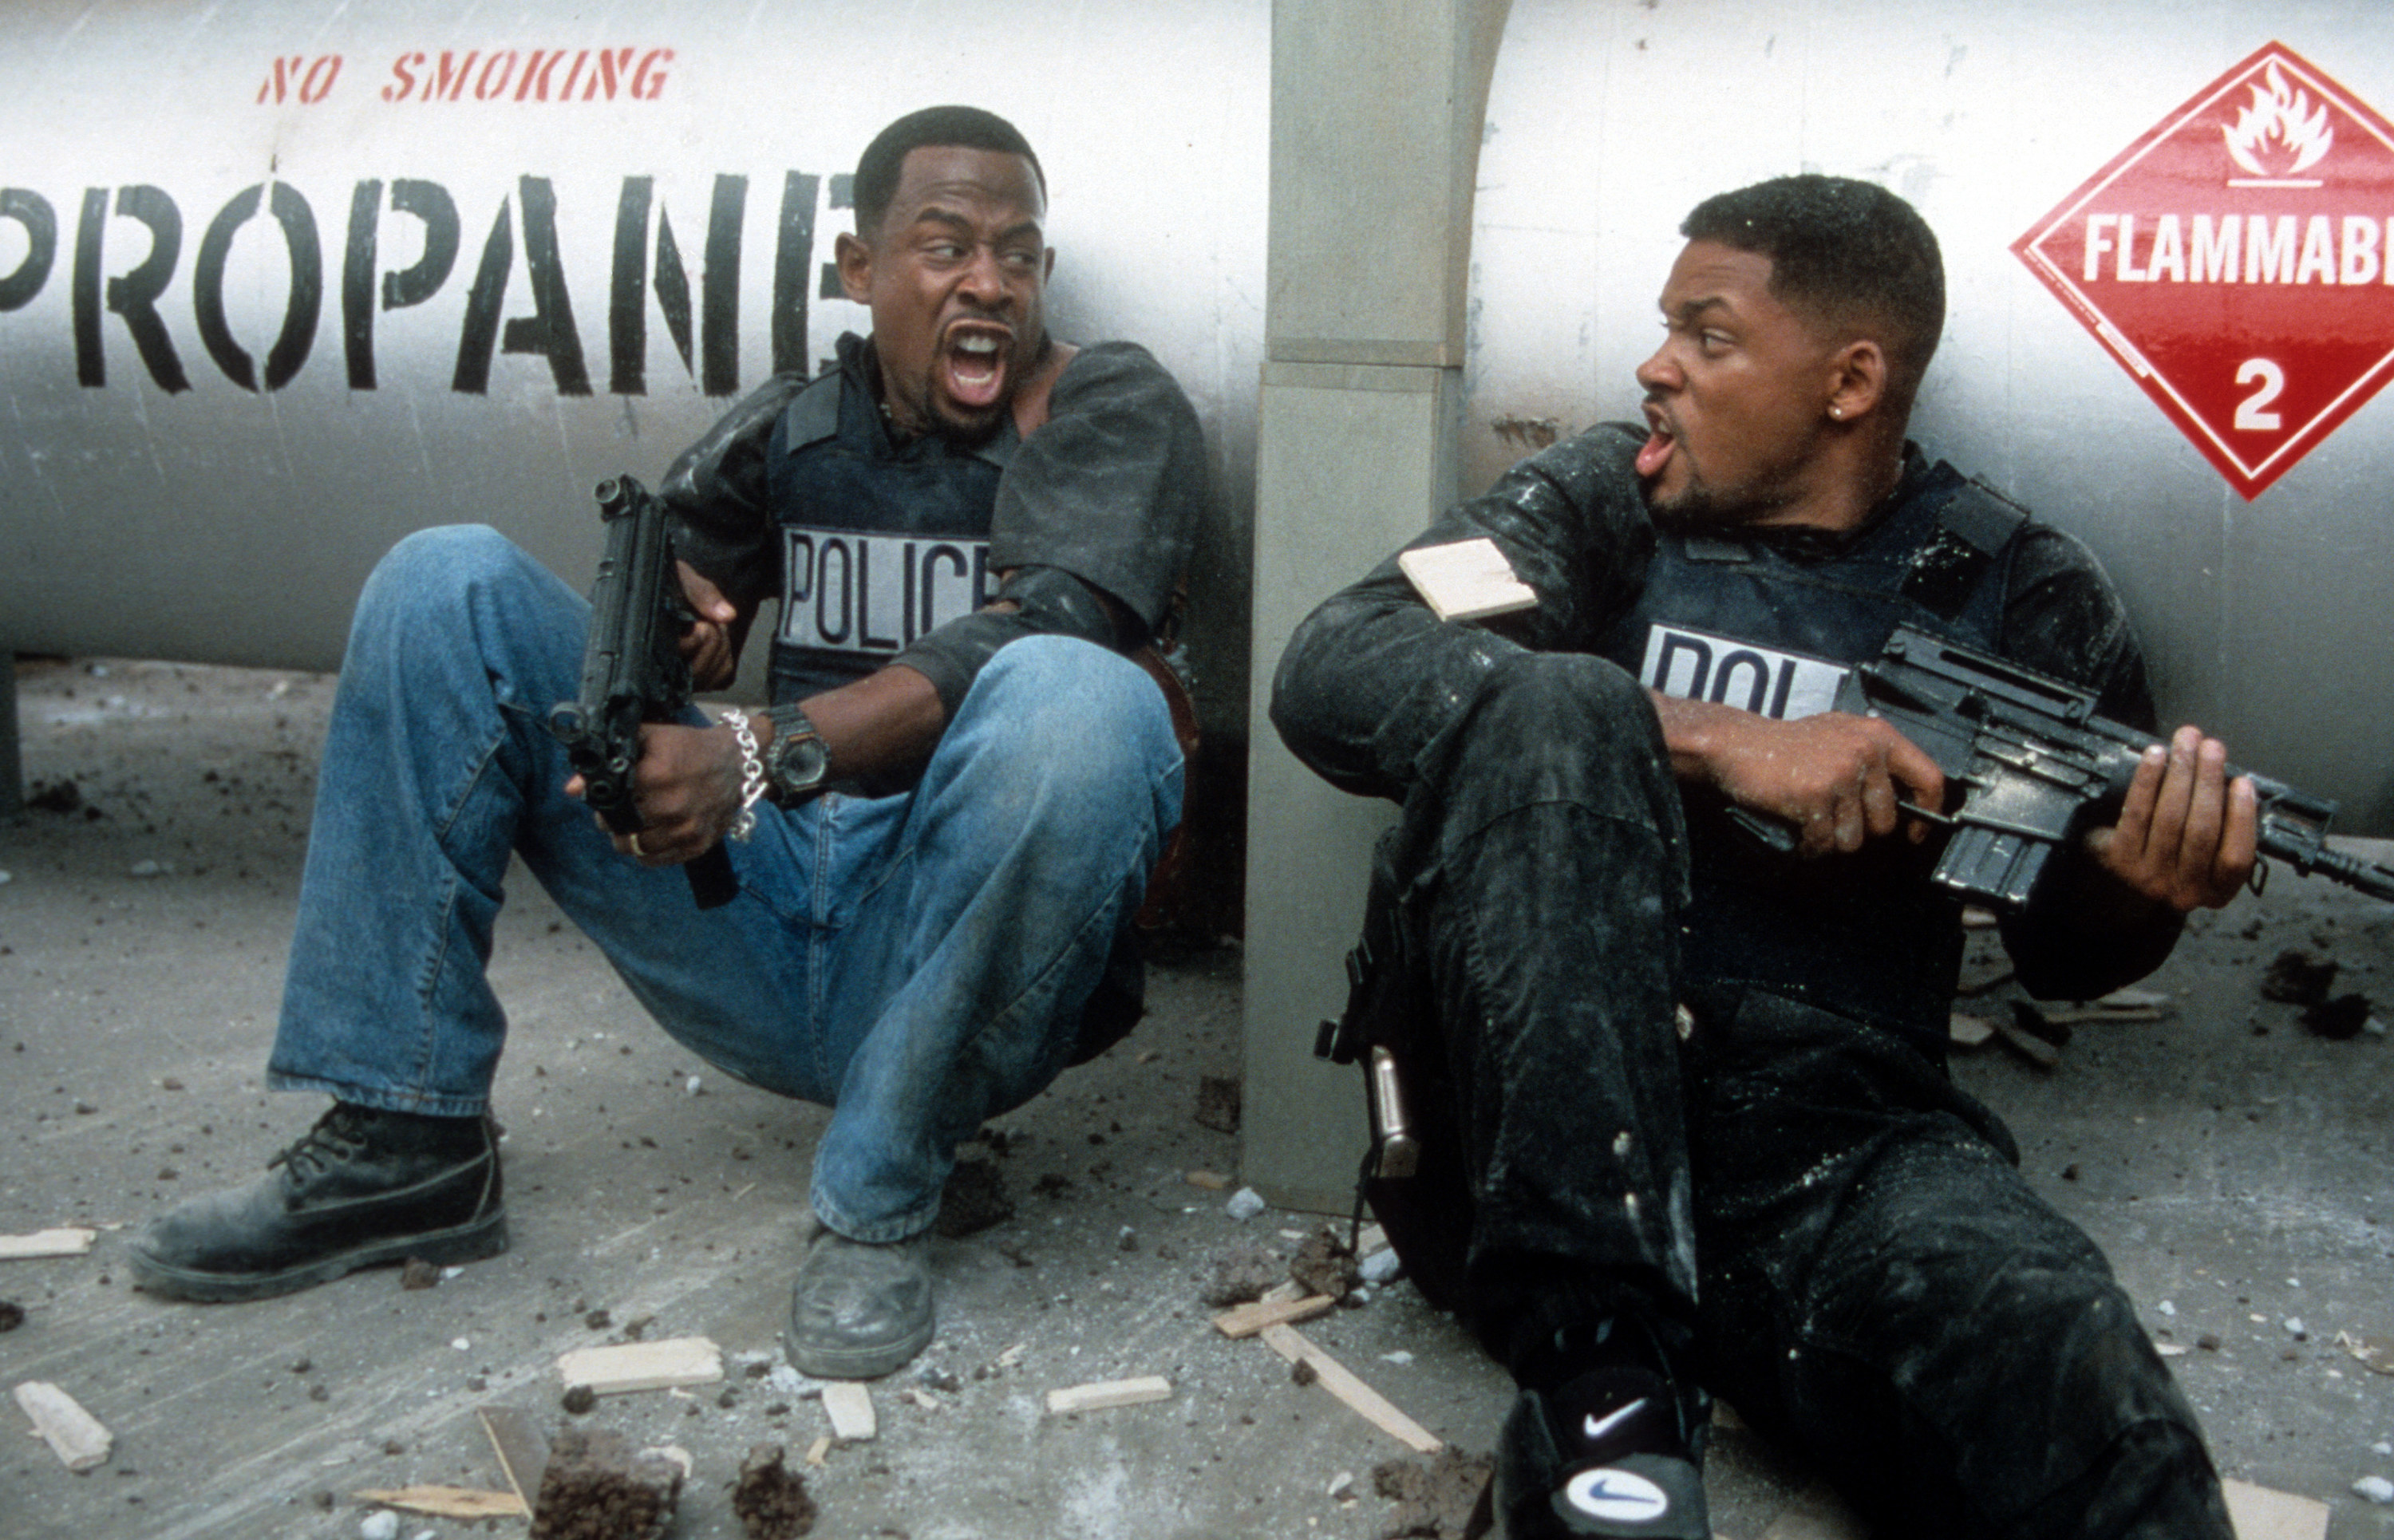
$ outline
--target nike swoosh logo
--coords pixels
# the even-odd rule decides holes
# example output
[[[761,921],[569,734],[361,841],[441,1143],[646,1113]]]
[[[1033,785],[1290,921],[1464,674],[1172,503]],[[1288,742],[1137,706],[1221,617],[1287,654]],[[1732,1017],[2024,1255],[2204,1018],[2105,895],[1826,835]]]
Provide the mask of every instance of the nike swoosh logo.
[[[1616,1410],[1600,1420],[1591,1413],[1585,1417],[1583,1429],[1584,1437],[1591,1441],[1598,1440],[1646,1404],[1643,1397]]]

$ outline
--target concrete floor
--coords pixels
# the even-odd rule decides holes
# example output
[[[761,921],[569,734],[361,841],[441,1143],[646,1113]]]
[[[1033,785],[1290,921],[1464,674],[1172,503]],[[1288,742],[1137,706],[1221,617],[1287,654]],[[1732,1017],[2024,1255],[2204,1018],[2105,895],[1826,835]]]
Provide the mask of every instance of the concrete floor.
[[[803,1218],[808,1158],[824,1114],[730,1084],[661,1034],[529,882],[503,920],[494,976],[515,1027],[495,1095],[505,1125],[514,1248],[421,1292],[376,1271],[285,1299],[229,1308],[165,1304],[126,1287],[121,1229],[186,1195],[247,1178],[322,1105],[262,1091],[328,679],[137,663],[26,663],[18,669],[26,778],[72,783],[98,815],[34,809],[0,837],[0,1234],[86,1224],[102,1231],[87,1257],[0,1262],[0,1296],[27,1313],[0,1341],[0,1380],[57,1382],[113,1429],[113,1459],[76,1477],[30,1437],[0,1443],[0,1537],[359,1536],[358,1489],[503,1483],[472,1410],[496,1401],[688,1449],[696,1462],[675,1534],[737,1536],[727,1490],[748,1446],[770,1438],[801,1454],[829,1425],[810,1389],[744,1377],[743,1359],[770,1365]],[[1154,969],[1151,1017],[1129,1041],[996,1125],[1012,1220],[938,1249],[943,1330],[924,1364],[957,1383],[917,1404],[907,1375],[874,1387],[882,1431],[808,1472],[826,1537],[1377,1537],[1395,1510],[1371,1492],[1371,1468],[1405,1452],[1256,1344],[1221,1340],[1197,1296],[1210,1257],[1243,1239],[1290,1248],[1314,1218],[1272,1213],[1239,1222],[1188,1171],[1236,1172],[1237,1142],[1193,1121],[1198,1079],[1238,1073],[1236,952],[1189,949]],[[2394,1384],[2348,1353],[2339,1336],[2390,1345],[2387,1039],[2320,1040],[2257,994],[2261,969],[2284,946],[2326,951],[2344,965],[2338,990],[2393,987],[2394,913],[2281,872],[2268,892],[2212,919],[2155,981],[2177,1005],[2161,1024],[2085,1026],[2050,1072],[1994,1045],[1957,1057],[1956,1074],[2011,1121],[2033,1181],[2101,1242],[2200,1408],[2229,1475],[2328,1502],[2337,1540],[2394,1533],[2394,1517],[2348,1489],[2394,1467]],[[1304,1330],[1431,1430],[1471,1451],[1488,1450],[1506,1403],[1504,1378],[1402,1283]],[[615,1396],[578,1420],[559,1409],[558,1352],[618,1338],[641,1317],[649,1338],[704,1334],[731,1355],[730,1390]],[[1708,1471],[1719,1531],[1755,1540],[1798,1504],[1807,1475],[1731,1429]],[[1044,1414],[1047,1389],[1152,1373],[1174,1382],[1168,1402],[1059,1419]],[[520,1522],[401,1518],[401,1537],[520,1531]],[[1343,1471],[1361,1495],[1329,1495]]]

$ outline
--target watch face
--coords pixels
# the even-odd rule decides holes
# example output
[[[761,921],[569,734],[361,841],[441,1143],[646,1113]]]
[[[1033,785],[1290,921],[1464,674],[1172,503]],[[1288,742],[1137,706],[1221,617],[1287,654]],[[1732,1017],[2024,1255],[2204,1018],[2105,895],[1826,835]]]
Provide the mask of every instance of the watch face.
[[[769,749],[770,776],[777,789],[784,795],[797,795],[815,791],[822,782],[827,767],[827,756],[820,737],[810,731],[776,741]]]

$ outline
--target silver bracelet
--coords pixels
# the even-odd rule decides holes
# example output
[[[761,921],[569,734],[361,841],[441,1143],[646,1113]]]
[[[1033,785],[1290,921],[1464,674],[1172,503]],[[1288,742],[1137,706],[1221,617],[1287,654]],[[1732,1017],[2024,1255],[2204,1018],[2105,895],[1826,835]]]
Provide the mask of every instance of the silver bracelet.
[[[740,810],[726,835],[730,840],[745,843],[753,833],[756,821],[753,807],[764,794],[767,784],[758,744],[746,714],[736,708],[720,709],[719,721],[733,730],[743,758]]]

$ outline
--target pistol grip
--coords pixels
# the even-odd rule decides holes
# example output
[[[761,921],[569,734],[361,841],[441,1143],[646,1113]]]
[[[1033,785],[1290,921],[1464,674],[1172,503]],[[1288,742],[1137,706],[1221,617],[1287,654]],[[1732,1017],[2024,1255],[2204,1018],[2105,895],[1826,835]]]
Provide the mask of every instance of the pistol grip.
[[[738,894],[739,885],[726,849],[718,843],[685,864],[684,868],[696,906],[703,910],[721,907]]]

